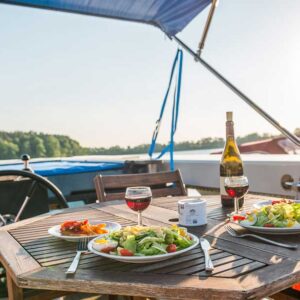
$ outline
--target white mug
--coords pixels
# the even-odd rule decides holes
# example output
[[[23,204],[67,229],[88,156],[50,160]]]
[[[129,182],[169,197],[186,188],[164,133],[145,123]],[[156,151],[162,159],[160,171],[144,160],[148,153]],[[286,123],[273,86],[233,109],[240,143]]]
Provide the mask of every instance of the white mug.
[[[198,198],[194,198],[192,199],[187,199],[179,200],[178,202],[179,224],[185,226],[199,226],[207,224],[206,211],[206,200]]]

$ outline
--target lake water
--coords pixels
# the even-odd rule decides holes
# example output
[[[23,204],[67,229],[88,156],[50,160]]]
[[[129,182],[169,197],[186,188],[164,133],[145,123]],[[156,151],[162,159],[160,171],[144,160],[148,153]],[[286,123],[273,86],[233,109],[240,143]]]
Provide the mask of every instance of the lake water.
[[[209,154],[217,152],[223,151],[223,148],[216,148],[214,149],[205,149],[195,150],[179,151],[175,151],[175,154],[185,154],[194,155],[205,154]]]

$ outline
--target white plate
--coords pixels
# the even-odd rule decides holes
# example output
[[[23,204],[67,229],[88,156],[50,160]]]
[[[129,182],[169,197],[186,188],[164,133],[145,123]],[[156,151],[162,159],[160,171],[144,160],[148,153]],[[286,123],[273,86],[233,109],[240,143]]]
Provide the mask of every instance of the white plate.
[[[240,224],[239,225],[253,232],[264,234],[277,235],[288,235],[299,234],[300,232],[300,227],[294,228],[271,228],[265,227],[251,226],[247,226]]]
[[[80,239],[89,238],[89,239],[101,236],[101,235],[97,234],[93,235],[87,235],[73,236],[63,235],[60,230],[60,226],[62,225],[56,225],[52,227],[48,230],[48,232],[49,234],[55,237],[63,239],[67,241],[78,242]],[[92,220],[88,222],[93,225],[100,224],[106,224],[105,230],[106,228],[108,231],[108,233],[102,234],[102,235],[106,235],[111,232],[114,231],[119,230],[121,229],[121,225],[119,223],[107,221],[96,220]]]
[[[261,201],[257,203],[256,203],[252,206],[256,208],[261,208],[262,206],[271,205],[273,200],[264,200],[266,201]],[[300,203],[300,200],[291,200],[296,203]],[[278,199],[273,199],[276,200]]]
[[[195,243],[189,247],[175,252],[165,254],[148,256],[120,256],[108,254],[98,251],[93,248],[93,243],[95,239],[91,240],[88,245],[88,249],[95,254],[96,254],[103,257],[112,259],[123,262],[132,263],[147,263],[156,262],[168,259],[186,252],[191,250],[196,247],[199,243],[199,238],[194,235],[189,233]]]

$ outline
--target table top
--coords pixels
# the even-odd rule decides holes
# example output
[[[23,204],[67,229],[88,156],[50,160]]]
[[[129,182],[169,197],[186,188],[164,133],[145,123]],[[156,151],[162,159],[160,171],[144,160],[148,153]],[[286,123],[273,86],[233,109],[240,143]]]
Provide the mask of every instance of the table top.
[[[70,291],[152,297],[168,299],[221,299],[226,296],[226,299],[256,299],[273,294],[290,286],[300,280],[300,250],[291,250],[249,239],[235,238],[229,235],[223,228],[225,217],[229,211],[221,207],[219,196],[203,196],[207,201],[208,225],[188,228],[190,232],[199,236],[204,235],[211,243],[213,248],[210,253],[216,269],[211,273],[205,272],[203,252],[199,246],[183,255],[164,261],[148,264],[137,264],[123,263],[103,258],[90,253],[83,255],[76,274],[71,276],[66,276],[64,272],[69,266],[75,255],[76,243],[63,241],[48,235],[47,231],[49,227],[61,223],[65,220],[86,218],[90,220],[115,221],[124,226],[136,224],[137,215],[127,207],[124,201],[114,201],[89,205],[80,208],[68,209],[53,215],[40,216],[9,225],[0,229],[0,259],[11,276],[18,285],[23,288],[44,289],[62,291]],[[143,212],[143,219],[144,225],[161,225],[174,224],[177,217],[177,201],[184,197],[166,197],[153,199],[151,206]],[[300,244],[299,236],[270,236],[274,240]],[[247,195],[245,200],[246,206],[250,206],[259,200],[270,199],[264,196]]]

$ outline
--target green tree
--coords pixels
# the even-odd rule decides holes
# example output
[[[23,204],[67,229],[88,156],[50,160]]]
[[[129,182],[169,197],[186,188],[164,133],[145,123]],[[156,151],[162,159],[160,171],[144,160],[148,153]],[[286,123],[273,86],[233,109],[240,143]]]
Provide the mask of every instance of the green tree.
[[[6,159],[17,158],[18,156],[19,149],[18,146],[11,142],[0,139],[0,151],[1,159]]]
[[[58,140],[55,136],[51,135],[45,135],[44,142],[46,149],[46,156],[49,157],[57,157],[61,156],[61,153],[60,144]]]
[[[31,148],[31,152],[30,152],[33,157],[46,157],[47,153],[46,147],[45,147],[43,139],[39,136],[33,135],[30,140]]]

